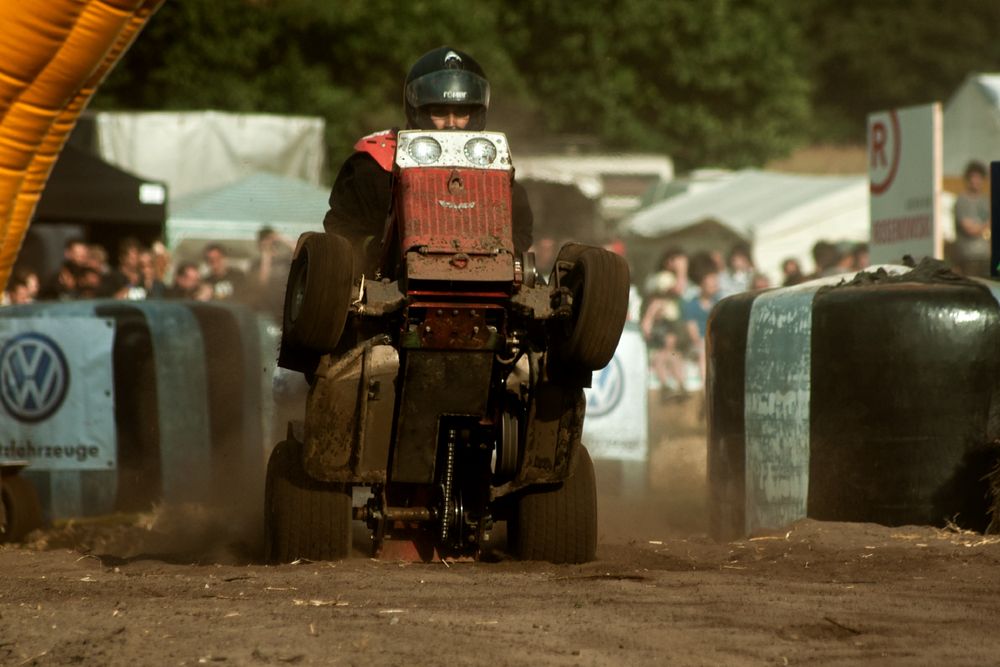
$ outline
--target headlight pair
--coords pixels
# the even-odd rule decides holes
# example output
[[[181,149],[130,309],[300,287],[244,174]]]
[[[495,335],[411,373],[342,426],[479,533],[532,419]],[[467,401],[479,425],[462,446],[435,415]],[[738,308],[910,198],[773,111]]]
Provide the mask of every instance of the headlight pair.
[[[442,152],[441,144],[432,137],[418,137],[411,140],[407,147],[407,153],[418,165],[432,165],[440,159]],[[463,150],[465,157],[473,166],[484,167],[493,163],[497,156],[497,149],[494,143],[482,137],[475,137],[466,142]]]

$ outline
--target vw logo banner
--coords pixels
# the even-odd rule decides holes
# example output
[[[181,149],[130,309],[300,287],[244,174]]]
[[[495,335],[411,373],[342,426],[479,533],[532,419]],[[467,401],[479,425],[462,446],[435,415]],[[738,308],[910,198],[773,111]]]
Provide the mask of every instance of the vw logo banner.
[[[0,317],[0,460],[27,460],[35,470],[104,470],[114,467],[116,458],[116,431],[114,417],[112,362],[114,324],[112,320],[78,317],[54,318],[28,318]]]
[[[585,390],[587,401],[583,440],[594,459],[608,459],[646,462],[648,454],[648,408],[647,403],[648,371],[646,347],[638,328],[632,323],[627,323],[614,356],[608,366],[593,373],[591,388]]]

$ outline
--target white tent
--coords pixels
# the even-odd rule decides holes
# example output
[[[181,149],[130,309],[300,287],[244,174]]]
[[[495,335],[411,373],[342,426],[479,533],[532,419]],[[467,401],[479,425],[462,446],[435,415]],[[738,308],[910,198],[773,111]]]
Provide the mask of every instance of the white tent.
[[[752,244],[755,263],[759,270],[769,276],[773,282],[780,278],[780,262],[789,257],[797,258],[805,271],[813,268],[811,249],[818,240],[867,242],[869,235],[868,179],[864,176],[817,176],[746,170],[720,178],[695,190],[677,195],[640,211],[625,222],[622,229],[626,234],[651,239],[663,239],[704,222],[714,221]]]
[[[325,160],[324,119],[317,117],[211,111],[184,112],[99,112],[94,114],[99,152],[103,159],[125,170],[167,183],[171,200],[199,191],[224,186],[257,171],[266,171],[320,185]]]
[[[253,174],[227,186],[178,198],[169,209],[166,227],[166,243],[179,260],[200,258],[203,247],[208,243],[219,242],[225,245],[229,254],[238,260],[250,258],[256,254],[256,234],[262,227],[270,227],[292,241],[305,231],[323,231],[322,221],[328,208],[329,190],[301,180],[261,172]]]
[[[599,201],[602,214],[608,219],[618,219],[638,208],[641,203],[640,193],[621,192],[614,181],[623,177],[638,181],[643,190],[654,184],[671,181],[674,176],[672,159],[664,155],[644,154],[616,154],[594,155],[564,154],[524,154],[516,153],[513,160],[518,179],[523,181],[532,180],[576,186],[585,197]]]
[[[969,160],[977,160],[987,164],[991,161],[1000,159],[1000,73],[970,75],[948,101],[943,111],[943,174],[953,177],[961,176]]]

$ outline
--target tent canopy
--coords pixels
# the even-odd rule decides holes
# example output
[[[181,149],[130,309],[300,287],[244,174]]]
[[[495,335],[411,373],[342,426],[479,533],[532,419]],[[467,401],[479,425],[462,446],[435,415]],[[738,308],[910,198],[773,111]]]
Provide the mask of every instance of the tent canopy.
[[[93,116],[100,155],[112,163],[133,171],[153,176],[169,184],[172,198],[185,197],[193,193],[225,186],[258,171],[266,171],[305,180],[316,185],[320,184],[325,160],[324,120],[318,117],[252,113],[238,113],[208,110],[196,111],[96,112]]]
[[[178,256],[197,255],[204,244],[215,241],[223,242],[232,255],[254,255],[257,232],[264,227],[270,227],[292,240],[305,231],[322,231],[322,220],[328,208],[329,190],[305,181],[259,171],[229,185],[175,199],[167,223],[167,244]]]
[[[869,236],[868,182],[865,176],[815,176],[747,170],[724,176],[695,190],[675,196],[640,211],[624,223],[622,230],[628,235],[660,242],[638,244],[645,252],[656,253],[677,240],[683,231],[710,220],[730,230],[740,238],[752,244],[756,267],[774,281],[779,278],[781,261],[790,257],[797,259],[806,271],[813,265],[811,251],[817,240],[866,242]]]
[[[144,179],[114,166],[70,143],[65,146],[54,167],[36,209],[33,221],[44,223],[152,225],[156,227],[154,236],[161,234],[166,218],[166,189],[163,183]]]
[[[967,163],[972,159],[988,164],[990,160],[1000,159],[1000,73],[970,75],[947,102],[943,114],[943,171],[946,176],[957,177],[961,176]]]

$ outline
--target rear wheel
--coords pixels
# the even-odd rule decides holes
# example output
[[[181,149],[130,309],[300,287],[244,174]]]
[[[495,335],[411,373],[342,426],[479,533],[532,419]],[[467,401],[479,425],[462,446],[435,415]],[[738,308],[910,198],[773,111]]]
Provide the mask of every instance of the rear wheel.
[[[581,563],[594,560],[596,553],[597,519],[596,484],[593,463],[585,447],[580,446],[570,475],[561,485],[528,492],[518,498],[509,529],[511,541],[518,557],[525,560],[541,560],[556,563]]]
[[[345,238],[336,234],[312,233],[301,240],[298,252],[289,272],[283,311],[283,333],[289,343],[321,352],[332,350],[337,344],[343,332],[350,305],[354,266],[353,252],[350,242]]]
[[[352,539],[352,500],[350,488],[345,485],[320,482],[308,476],[302,465],[302,443],[287,439],[275,446],[268,463],[265,493],[265,559],[271,563],[288,563],[300,558],[316,561],[341,559],[349,556]]]
[[[627,262],[620,256],[605,249],[573,245],[560,253],[560,259],[576,262],[563,278],[562,285],[570,289],[573,297],[572,317],[566,327],[564,340],[558,343],[559,356],[565,363],[592,371],[601,369],[609,363],[618,345],[627,314],[630,280]]]
[[[28,480],[18,475],[11,475],[0,480],[0,500],[3,504],[5,519],[3,530],[0,534],[0,542],[20,542],[32,531],[41,527],[43,523],[41,506],[35,489]]]

